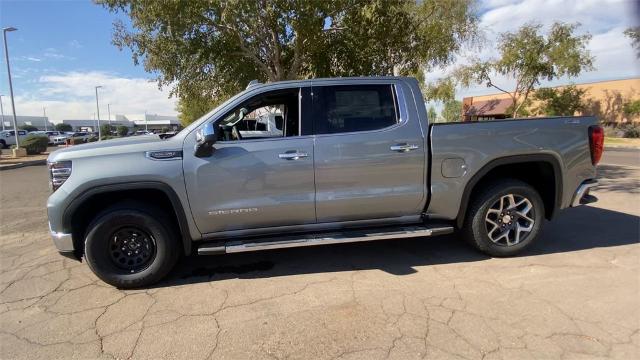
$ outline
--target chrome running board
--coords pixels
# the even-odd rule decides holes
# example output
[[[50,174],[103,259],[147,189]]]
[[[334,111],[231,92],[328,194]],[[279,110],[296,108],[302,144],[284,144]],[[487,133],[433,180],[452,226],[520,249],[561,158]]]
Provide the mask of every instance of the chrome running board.
[[[453,232],[453,227],[446,225],[431,225],[417,226],[406,226],[349,230],[300,235],[275,236],[252,239],[240,240],[229,240],[223,244],[219,243],[214,245],[204,244],[198,248],[198,255],[207,255],[244,252],[266,250],[310,246],[348,243],[365,241],[384,240],[398,238],[405,238],[424,237],[448,234]]]

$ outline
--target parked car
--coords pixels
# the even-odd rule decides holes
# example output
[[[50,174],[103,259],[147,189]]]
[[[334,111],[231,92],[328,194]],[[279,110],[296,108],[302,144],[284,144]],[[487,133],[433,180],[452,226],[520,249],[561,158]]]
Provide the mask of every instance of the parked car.
[[[50,145],[54,144],[54,139],[62,134],[62,132],[58,131],[33,131],[29,133],[29,135],[33,135],[46,136],[49,138],[49,143]]]
[[[589,192],[596,183],[596,166],[603,152],[603,132],[594,117],[564,117],[442,124],[430,124],[417,79],[392,77],[303,80],[253,85],[168,139],[152,136],[126,138],[59,150],[49,156],[48,163],[53,192],[46,203],[53,242],[62,254],[77,259],[84,257],[91,270],[105,282],[121,288],[147,286],[166,276],[181,255],[206,255],[408,237],[421,238],[458,231],[473,247],[491,256],[515,256],[538,238],[545,219],[551,219],[559,210],[597,201]],[[250,114],[273,113],[282,118],[254,116]]]
[[[65,140],[70,137],[71,134],[70,134],[62,132],[56,136],[53,137],[52,141],[54,145],[60,145],[65,144]]]
[[[0,131],[0,148],[7,148],[11,146],[16,144],[15,137],[15,131],[13,130],[3,130],[5,131]],[[19,141],[21,141],[28,136],[28,132],[25,130],[18,130],[18,137]]]
[[[153,135],[154,133],[150,131],[140,130],[133,132],[134,137],[135,136],[146,135]]]

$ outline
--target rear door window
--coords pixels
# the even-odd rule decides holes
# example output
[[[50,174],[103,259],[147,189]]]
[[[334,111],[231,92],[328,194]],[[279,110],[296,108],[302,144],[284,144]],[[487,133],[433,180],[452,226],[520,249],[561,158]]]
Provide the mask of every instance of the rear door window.
[[[330,86],[314,87],[313,103],[315,118],[315,128],[316,134],[328,134],[345,133],[383,129],[398,123],[398,116],[393,85],[341,85],[339,86]]]

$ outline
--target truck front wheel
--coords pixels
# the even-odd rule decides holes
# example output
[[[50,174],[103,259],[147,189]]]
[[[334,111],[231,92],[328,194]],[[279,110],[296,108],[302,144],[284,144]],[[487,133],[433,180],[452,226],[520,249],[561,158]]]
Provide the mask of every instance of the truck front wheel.
[[[528,184],[514,179],[506,179],[493,182],[479,192],[470,205],[465,221],[463,233],[468,242],[480,251],[491,256],[503,257],[515,255],[531,244],[537,237],[541,229],[544,217],[544,204],[538,192]]]
[[[160,280],[173,268],[180,254],[180,248],[173,230],[171,226],[172,222],[166,215],[154,209],[141,204],[121,204],[110,208],[99,214],[89,226],[85,240],[85,258],[90,269],[103,281],[119,288],[136,288],[150,285]]]

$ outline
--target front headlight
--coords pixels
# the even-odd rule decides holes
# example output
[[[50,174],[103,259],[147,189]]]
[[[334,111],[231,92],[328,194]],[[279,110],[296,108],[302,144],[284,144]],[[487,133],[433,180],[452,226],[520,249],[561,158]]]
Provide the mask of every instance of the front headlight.
[[[72,165],[71,161],[60,161],[56,162],[49,162],[48,165],[50,179],[50,183],[52,192],[56,190],[68,179],[71,174],[72,170]]]

